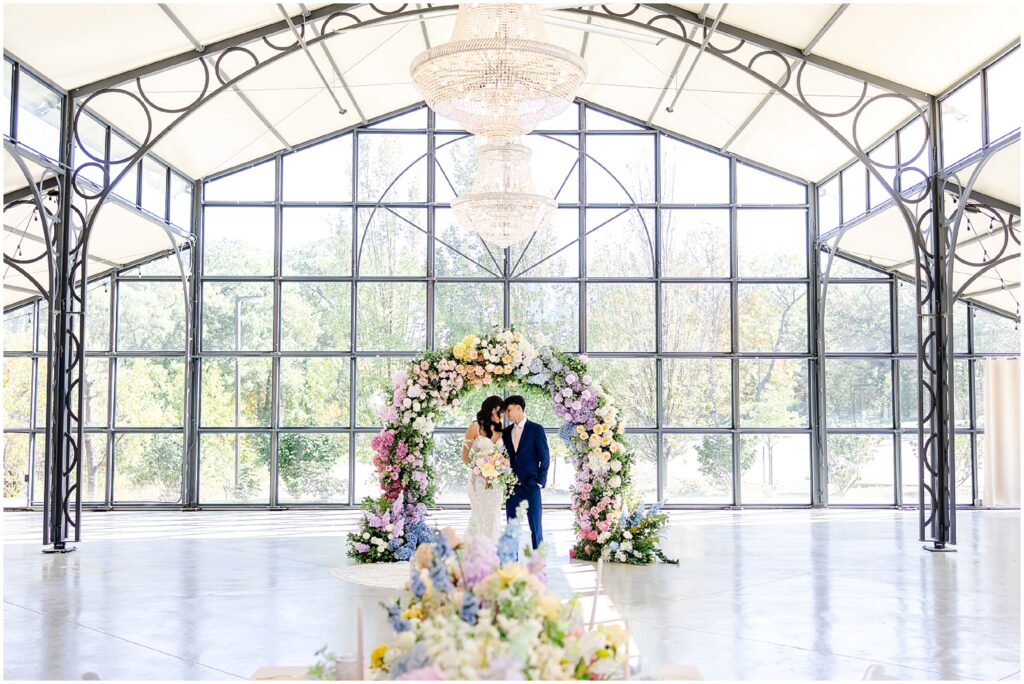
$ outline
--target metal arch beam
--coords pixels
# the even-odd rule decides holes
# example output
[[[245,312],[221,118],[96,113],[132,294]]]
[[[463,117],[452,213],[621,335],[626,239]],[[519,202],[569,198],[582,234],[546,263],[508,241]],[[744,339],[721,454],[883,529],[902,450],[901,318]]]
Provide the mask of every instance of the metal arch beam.
[[[159,7],[179,30],[194,46],[195,54],[211,68],[216,73],[218,68],[206,54],[206,50],[191,33],[188,29],[174,13],[172,9],[165,3],[160,3]],[[294,147],[278,132],[276,128],[236,84],[232,83],[230,88],[257,118],[277,139],[286,149],[290,150]],[[292,28],[294,31],[294,25],[290,24]]]
[[[780,78],[780,83],[769,91],[722,147],[726,151],[746,129],[763,109],[778,90],[784,84]],[[819,30],[809,43],[803,48],[802,53],[805,57],[811,54],[812,50],[831,28],[850,4],[845,3],[840,5],[837,9]]]
[[[198,59],[197,51],[193,49],[144,65],[140,66],[70,89],[69,93],[74,99],[82,98],[106,88],[111,88],[136,79],[150,76]],[[289,30],[287,23],[281,20],[202,46],[202,54],[214,54],[281,32]],[[351,10],[361,5],[353,3],[334,3],[310,11],[306,17],[301,13],[290,18],[295,22],[301,22],[305,19],[317,19],[326,17],[337,12]]]
[[[790,57],[847,77],[866,82],[871,85],[918,100],[928,102],[929,94],[913,87],[813,54],[805,55],[801,49],[741,28],[722,23],[716,32],[739,39],[745,40],[762,47],[776,51],[785,56]],[[692,24],[702,23],[697,13],[671,4],[643,4],[647,8]]]

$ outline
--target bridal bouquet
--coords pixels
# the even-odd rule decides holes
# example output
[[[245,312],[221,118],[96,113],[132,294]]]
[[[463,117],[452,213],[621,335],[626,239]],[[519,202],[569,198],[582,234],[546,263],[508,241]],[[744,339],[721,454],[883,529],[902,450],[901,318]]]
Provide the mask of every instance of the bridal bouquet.
[[[519,524],[514,520],[496,543],[484,535],[469,535],[461,540],[452,530],[434,533],[433,542],[419,545],[410,563],[410,579],[398,601],[386,606],[394,637],[374,648],[370,657],[372,674],[380,679],[422,680],[459,679],[537,680],[608,679],[625,665],[627,633],[621,626],[605,625],[587,632],[576,599],[565,601],[547,590],[544,557],[533,552],[524,564],[515,561]]]
[[[512,478],[511,463],[505,451],[496,445],[486,452],[475,452],[472,463],[472,473],[484,479],[486,488],[490,489],[497,485],[505,489]]]

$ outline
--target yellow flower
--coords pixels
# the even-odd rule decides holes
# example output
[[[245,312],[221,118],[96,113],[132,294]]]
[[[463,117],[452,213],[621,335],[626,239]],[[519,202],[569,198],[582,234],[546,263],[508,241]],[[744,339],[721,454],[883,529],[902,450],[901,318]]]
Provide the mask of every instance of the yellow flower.
[[[561,601],[558,596],[549,592],[542,595],[539,600],[538,608],[541,615],[546,618],[552,620],[557,620],[562,606]]]
[[[408,609],[402,613],[402,619],[419,619],[423,617],[422,612],[419,606],[413,606]]]
[[[519,580],[524,579],[530,575],[527,569],[518,563],[510,563],[496,570],[496,574],[502,586],[508,586]]]
[[[602,631],[603,631],[610,644],[617,647],[625,644],[628,635],[622,625],[612,624],[602,627]]]
[[[493,371],[495,375],[500,375],[504,374],[505,370],[502,366],[496,366]]]
[[[619,452],[620,450],[618,443],[614,442],[612,442],[609,446],[611,453],[615,454]]]
[[[612,440],[608,437],[604,435],[601,439],[601,444],[602,446],[606,446],[610,445]]]
[[[511,362],[512,358],[509,354],[505,354],[502,358],[502,362],[505,364],[509,364]]]
[[[512,371],[512,366],[510,365],[506,365],[505,364],[504,369],[505,374],[510,374]]]
[[[579,438],[583,441],[588,441],[590,437],[590,435],[584,430],[582,430],[579,434]]]
[[[466,352],[466,348],[464,344],[460,342],[454,346],[453,350],[453,354],[456,358],[462,360],[465,356]]]
[[[388,645],[386,643],[382,643],[372,650],[370,655],[371,661],[371,666],[375,669],[382,669],[384,665],[384,657],[388,649]]]
[[[594,425],[593,431],[595,434],[599,435],[603,432],[605,428],[603,424],[599,424],[595,426]]]
[[[578,433],[581,434],[585,434],[587,429],[582,426],[584,425],[577,425],[576,428]]]

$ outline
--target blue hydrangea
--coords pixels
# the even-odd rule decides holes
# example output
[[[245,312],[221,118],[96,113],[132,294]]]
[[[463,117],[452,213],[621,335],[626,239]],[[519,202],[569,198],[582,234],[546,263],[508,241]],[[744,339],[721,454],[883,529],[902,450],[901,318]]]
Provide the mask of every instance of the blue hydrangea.
[[[617,541],[613,541],[609,543],[609,547],[612,552],[616,552],[618,551],[620,547],[618,542]]]
[[[402,561],[406,561],[410,559],[415,551],[415,545],[408,541],[396,549],[393,554],[396,559]]]
[[[387,546],[387,549],[392,552],[396,551],[402,544],[402,540],[399,538],[395,538],[390,540]]]
[[[473,625],[477,624],[480,605],[479,599],[471,592],[466,592],[463,603],[460,609],[460,615],[461,619],[469,624]]]
[[[571,444],[573,436],[576,434],[575,425],[571,422],[566,421],[559,430],[559,436],[566,442]]]
[[[425,582],[420,575],[419,572],[415,572],[411,578],[411,590],[415,599],[421,599],[428,589]]]
[[[504,531],[497,541],[497,553],[502,566],[510,562],[515,562],[518,558],[518,541],[520,534],[521,525],[518,517],[509,520]]]
[[[435,554],[442,559],[446,558],[453,552],[447,538],[439,531],[434,531],[432,540]]]
[[[544,369],[544,364],[540,357],[535,357],[529,365],[529,370],[533,373],[541,373]]]
[[[411,629],[411,625],[409,621],[402,618],[399,604],[395,603],[387,606],[388,614],[388,623],[395,632],[403,632]]]
[[[404,674],[408,672],[421,669],[429,666],[431,662],[427,651],[425,642],[418,642],[408,651],[404,653],[390,666],[388,675],[392,679],[397,679]]]
[[[435,589],[442,592],[450,591],[454,588],[451,582],[449,572],[447,568],[439,558],[435,557],[430,569],[429,574],[432,583]]]
[[[545,385],[548,381],[550,376],[546,373],[538,373],[528,378],[528,383],[538,385]]]

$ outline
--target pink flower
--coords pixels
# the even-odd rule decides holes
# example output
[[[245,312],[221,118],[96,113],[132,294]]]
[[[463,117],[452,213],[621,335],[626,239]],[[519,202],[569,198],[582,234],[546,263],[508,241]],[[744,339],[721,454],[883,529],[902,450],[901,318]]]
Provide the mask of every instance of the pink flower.
[[[609,527],[609,524],[607,520],[603,520],[605,521],[600,521],[598,524],[598,528],[603,532],[608,531]]]
[[[592,530],[588,532],[587,537],[592,541],[596,541],[598,537],[598,533],[599,532]]]
[[[442,681],[447,679],[443,672],[435,665],[408,671],[398,677],[397,680],[426,681]]]

